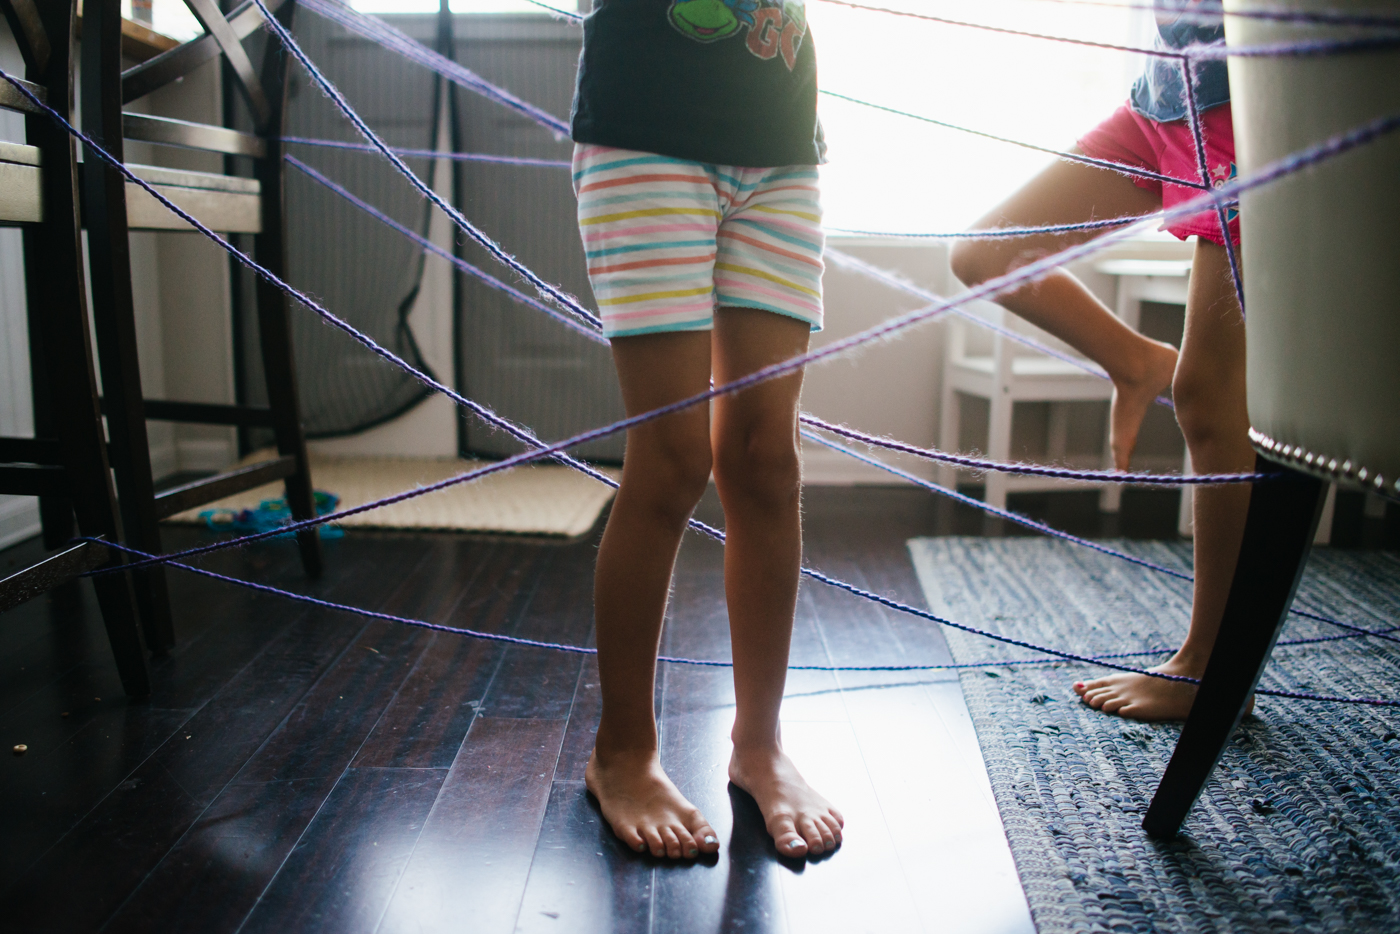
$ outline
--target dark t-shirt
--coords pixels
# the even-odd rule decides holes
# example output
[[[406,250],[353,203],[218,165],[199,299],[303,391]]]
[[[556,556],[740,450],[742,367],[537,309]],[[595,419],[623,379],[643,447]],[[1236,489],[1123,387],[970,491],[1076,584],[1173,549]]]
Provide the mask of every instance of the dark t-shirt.
[[[601,0],[584,22],[584,39],[571,122],[574,141],[656,153],[700,162],[752,167],[819,164],[825,161],[821,130],[816,115],[816,60],[801,0]]]

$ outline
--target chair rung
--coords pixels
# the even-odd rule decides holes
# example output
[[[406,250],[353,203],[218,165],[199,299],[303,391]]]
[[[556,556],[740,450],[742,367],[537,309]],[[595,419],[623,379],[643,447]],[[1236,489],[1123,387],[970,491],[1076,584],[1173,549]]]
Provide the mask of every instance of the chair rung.
[[[260,158],[266,156],[266,143],[261,138],[234,130],[170,118],[123,112],[123,135],[128,139],[209,151]]]
[[[22,496],[42,496],[67,492],[69,485],[66,471],[62,466],[44,465],[0,466],[0,492]]]
[[[90,542],[83,542],[5,578],[0,581],[0,613],[10,609],[104,564],[108,561],[110,553],[108,547]]]
[[[271,408],[263,407],[156,400],[144,400],[144,414],[147,419],[204,424],[214,424],[244,426],[272,426],[274,422]]]
[[[54,465],[62,462],[62,450],[59,442],[49,439],[0,437],[0,463],[25,463],[45,465]]]
[[[284,455],[272,460],[226,472],[161,492],[155,498],[155,507],[158,518],[166,518],[192,508],[290,476],[297,471],[296,459],[290,455]]]
[[[32,103],[12,85],[7,81],[0,81],[0,107],[28,112],[41,113],[44,112]],[[20,79],[11,79],[16,81],[42,102],[47,100],[47,92],[45,87]]]

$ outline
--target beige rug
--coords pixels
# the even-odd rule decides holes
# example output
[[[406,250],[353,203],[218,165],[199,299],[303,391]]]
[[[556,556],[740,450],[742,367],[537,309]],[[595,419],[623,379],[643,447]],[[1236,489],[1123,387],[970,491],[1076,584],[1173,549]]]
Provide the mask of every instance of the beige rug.
[[[589,533],[614,494],[612,489],[568,467],[552,464],[518,467],[346,518],[337,523],[345,527],[389,529],[445,530],[576,539]],[[430,459],[313,455],[311,461],[314,488],[336,494],[340,499],[337,512],[456,476],[490,462],[456,459]],[[281,498],[284,494],[281,480],[170,517],[167,521],[188,524],[204,524],[198,514],[211,509],[254,509],[264,500]],[[239,465],[256,463],[273,457],[271,449],[250,454]],[[621,470],[602,468],[603,472],[618,477]]]

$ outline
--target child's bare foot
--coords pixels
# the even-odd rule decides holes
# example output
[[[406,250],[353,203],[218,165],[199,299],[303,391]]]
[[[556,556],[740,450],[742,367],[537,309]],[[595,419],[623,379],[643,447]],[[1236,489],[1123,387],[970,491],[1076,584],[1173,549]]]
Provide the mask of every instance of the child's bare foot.
[[[1183,721],[1188,717],[1197,693],[1197,685],[1189,682],[1174,681],[1131,673],[1120,673],[1088,682],[1077,682],[1072,687],[1086,704],[1103,712],[1141,721]],[[1202,673],[1170,660],[1149,670],[1170,674],[1199,678]],[[1253,712],[1253,700],[1251,696],[1245,713]]]
[[[1130,379],[1120,374],[1115,376],[1110,418],[1110,444],[1116,468],[1120,470],[1128,469],[1146,413],[1157,397],[1171,384],[1177,361],[1177,352],[1172,346],[1143,338],[1147,347],[1143,363],[1135,377]]]
[[[766,826],[780,854],[791,857],[816,856],[833,849],[841,844],[844,819],[830,803],[807,784],[788,757],[778,749],[740,752],[736,747],[728,770],[731,781],[754,798],[763,814]]]
[[[609,755],[604,765],[596,747],[586,767],[585,786],[598,800],[604,817],[618,838],[636,852],[649,851],[654,857],[689,858],[717,852],[719,848],[717,835],[698,809],[683,796],[662,769],[657,753]]]

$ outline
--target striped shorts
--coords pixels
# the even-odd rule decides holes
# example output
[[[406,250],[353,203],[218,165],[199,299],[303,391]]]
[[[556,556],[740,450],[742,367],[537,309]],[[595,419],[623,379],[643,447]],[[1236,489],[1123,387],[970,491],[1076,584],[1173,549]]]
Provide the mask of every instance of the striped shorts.
[[[712,328],[716,306],[757,308],[800,319],[818,331],[823,323],[821,286],[823,238],[816,166],[752,168],[717,165],[582,143],[573,152],[573,181],[578,200],[578,218],[591,284],[608,337]]]

